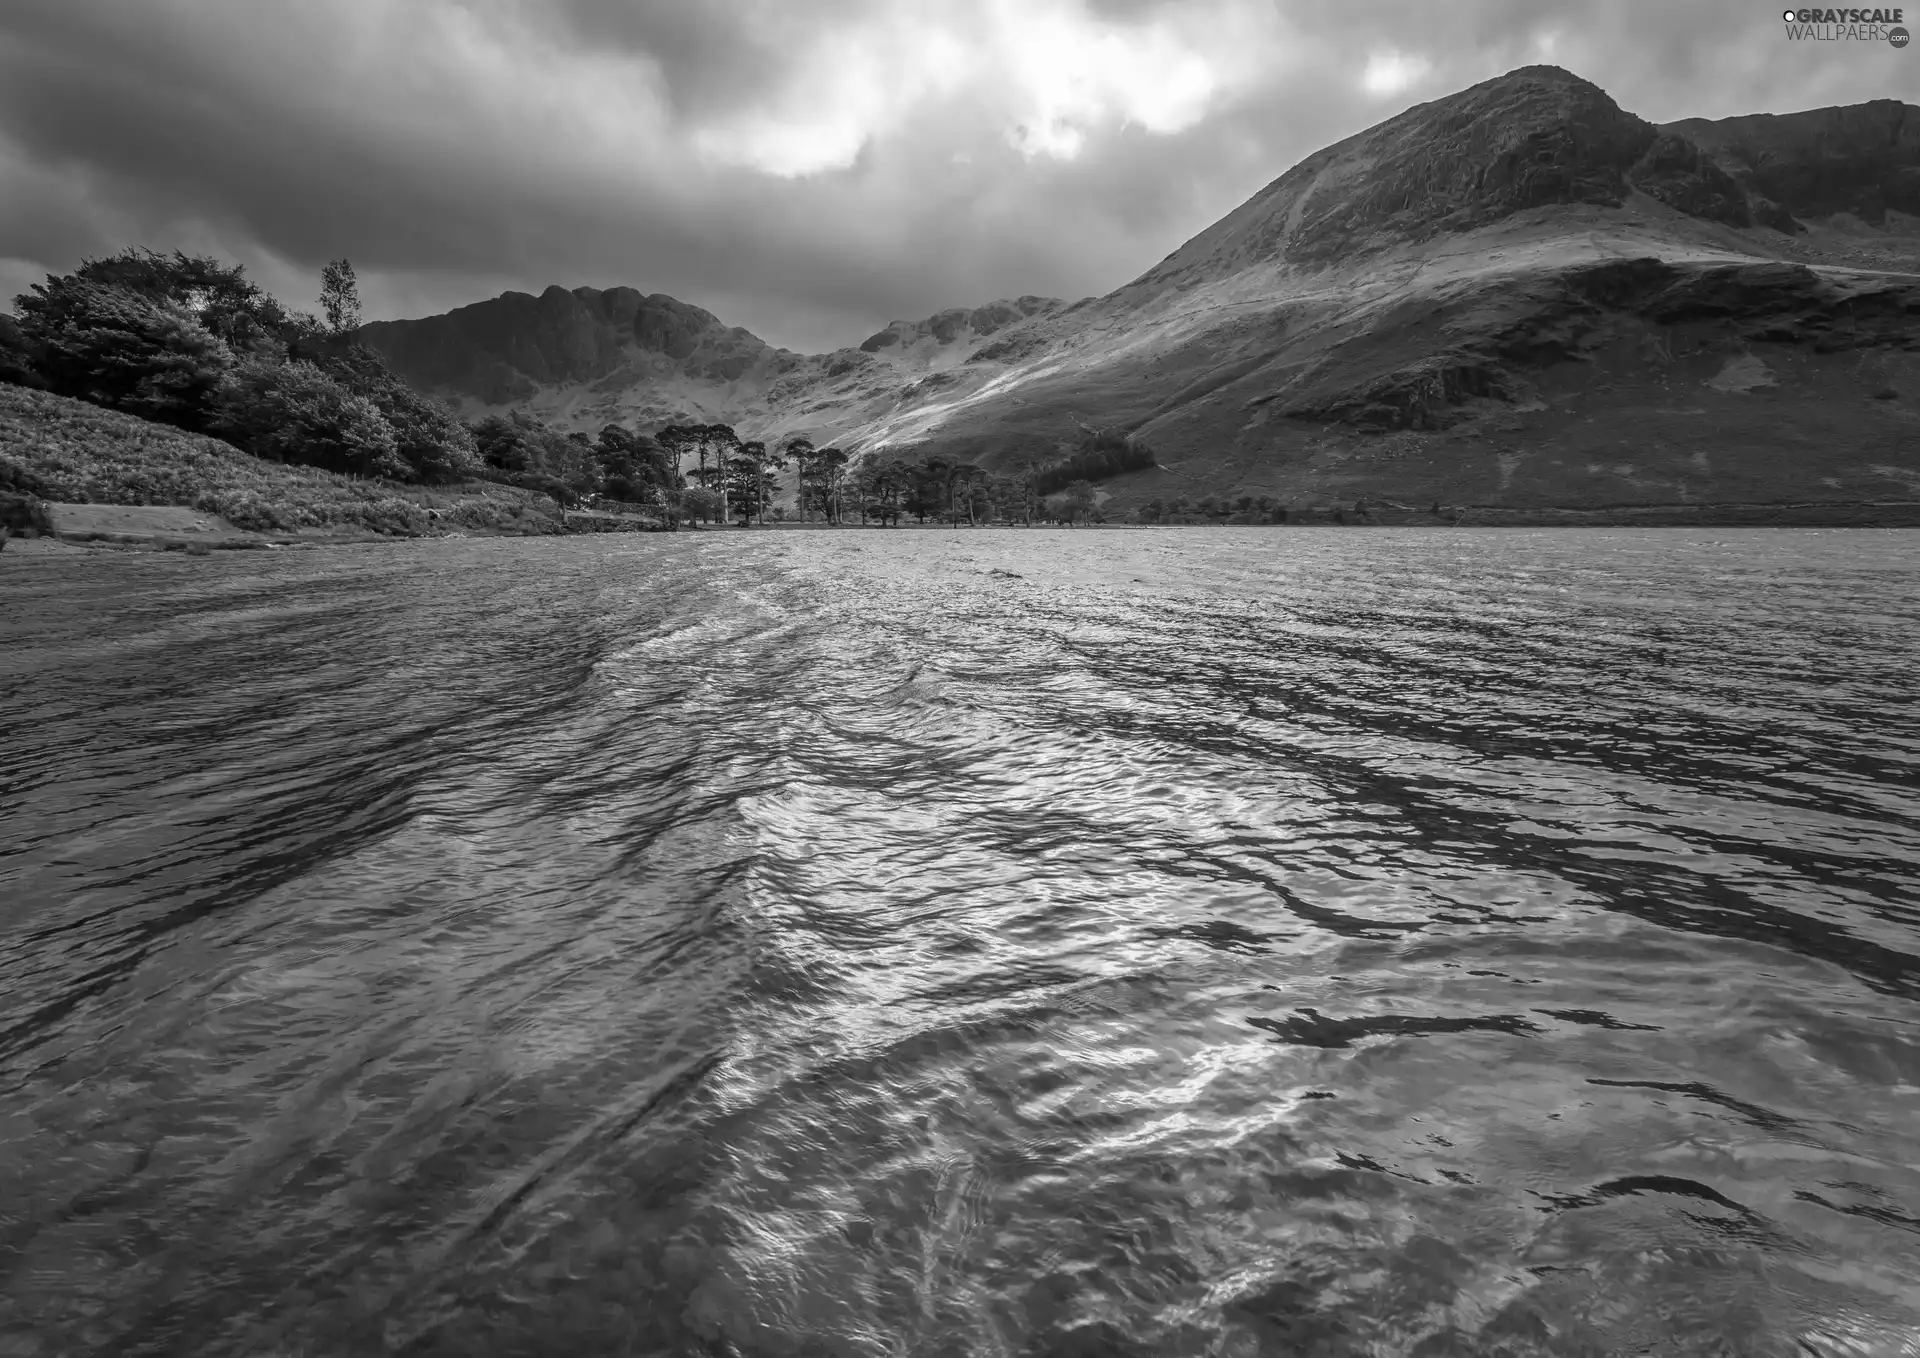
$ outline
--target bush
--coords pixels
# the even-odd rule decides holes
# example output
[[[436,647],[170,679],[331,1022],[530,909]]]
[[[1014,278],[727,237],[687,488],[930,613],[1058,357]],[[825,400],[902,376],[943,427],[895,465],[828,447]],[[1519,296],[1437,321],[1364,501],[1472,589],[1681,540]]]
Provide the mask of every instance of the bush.
[[[234,359],[229,349],[180,304],[68,276],[50,279],[17,299],[21,337],[33,353],[35,371],[54,392],[189,429],[205,429],[212,415],[215,394]]]
[[[53,531],[52,522],[44,501],[33,495],[0,492],[0,531],[21,536],[51,535]]]
[[[547,495],[564,508],[576,504],[580,498],[573,489],[564,482],[555,477],[534,473],[515,477],[512,483]]]
[[[259,457],[375,476],[404,476],[409,469],[399,457],[395,431],[372,402],[349,391],[314,364],[297,360],[282,364],[250,359],[226,378],[218,393],[214,430]]]
[[[218,514],[241,530],[263,532],[292,530],[309,525],[300,521],[305,515],[287,513],[255,492],[247,490],[221,492],[209,491],[196,496],[192,506],[203,512]]]

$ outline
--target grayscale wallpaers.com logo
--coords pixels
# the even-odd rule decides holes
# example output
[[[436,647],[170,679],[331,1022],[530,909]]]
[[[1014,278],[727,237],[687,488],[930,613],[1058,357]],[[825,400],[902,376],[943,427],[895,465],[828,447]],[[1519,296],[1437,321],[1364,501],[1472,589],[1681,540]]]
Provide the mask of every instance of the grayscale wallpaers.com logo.
[[[1799,8],[1782,11],[1788,37],[1792,40],[1885,42],[1897,49],[1907,47],[1910,37],[1904,24],[1904,13],[1902,8],[1859,9]]]

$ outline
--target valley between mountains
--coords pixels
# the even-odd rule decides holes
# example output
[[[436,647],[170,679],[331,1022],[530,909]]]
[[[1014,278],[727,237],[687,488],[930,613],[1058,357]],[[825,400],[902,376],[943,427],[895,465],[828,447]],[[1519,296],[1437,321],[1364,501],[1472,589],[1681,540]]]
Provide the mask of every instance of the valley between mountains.
[[[1841,507],[1920,503],[1920,108],[1890,100],[1800,113],[1651,125],[1567,70],[1529,66],[1404,113],[1312,155],[1130,283],[1076,303],[1030,295],[889,325],[858,346],[813,356],[778,349],[688,303],[624,288],[514,293],[427,319],[370,323],[361,336],[405,378],[472,415],[517,405],[565,428],[706,418],[766,440],[801,432],[859,453],[941,454],[999,470],[1060,457],[1082,428],[1121,429],[1152,448],[1157,465],[1106,481],[1103,498],[1120,510],[1156,497],[1267,495],[1286,502],[1609,512],[1760,505],[1847,522]]]

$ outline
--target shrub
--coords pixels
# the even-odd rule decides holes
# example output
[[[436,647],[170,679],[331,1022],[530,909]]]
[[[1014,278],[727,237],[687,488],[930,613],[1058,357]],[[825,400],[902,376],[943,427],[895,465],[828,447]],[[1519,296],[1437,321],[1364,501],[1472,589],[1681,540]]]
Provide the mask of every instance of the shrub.
[[[288,515],[253,491],[240,490],[223,492],[215,491],[204,492],[194,498],[193,507],[204,512],[218,514],[239,529],[262,532],[289,530],[307,525],[294,521],[304,516]]]
[[[35,495],[0,492],[0,530],[22,536],[50,535],[54,530],[45,503]]]

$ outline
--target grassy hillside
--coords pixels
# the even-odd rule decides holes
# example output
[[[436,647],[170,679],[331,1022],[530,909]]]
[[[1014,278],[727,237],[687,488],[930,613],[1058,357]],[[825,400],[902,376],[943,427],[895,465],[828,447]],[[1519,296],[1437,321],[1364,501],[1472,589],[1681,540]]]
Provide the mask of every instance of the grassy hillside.
[[[17,490],[51,501],[120,505],[182,505],[222,516],[239,528],[261,532],[312,534],[368,533],[407,536],[460,532],[539,534],[566,532],[559,506],[545,494],[482,481],[430,488],[355,477],[261,460],[225,443],[82,402],[10,385],[0,385],[0,491]]]

